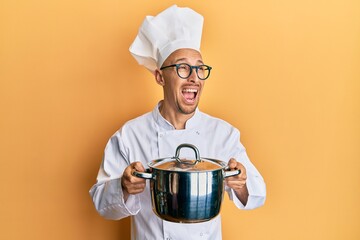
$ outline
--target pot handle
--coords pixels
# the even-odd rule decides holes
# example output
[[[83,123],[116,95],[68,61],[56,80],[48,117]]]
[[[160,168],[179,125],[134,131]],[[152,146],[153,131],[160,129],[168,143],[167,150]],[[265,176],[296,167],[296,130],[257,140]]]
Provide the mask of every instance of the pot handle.
[[[133,173],[134,176],[145,179],[154,179],[154,177],[152,173],[151,173],[149,169],[145,169],[147,170],[145,172],[141,172],[135,171]]]
[[[181,144],[176,148],[175,157],[172,158],[177,160],[175,161],[177,161],[183,164],[194,165],[201,161],[200,158],[199,149],[198,151],[197,147],[191,144],[183,143],[185,144]],[[181,148],[191,148],[195,153],[195,159],[196,159],[194,163],[189,163],[181,161],[179,157]]]
[[[224,178],[225,178],[238,175],[241,173],[241,170],[234,170],[230,171],[228,169],[230,168],[226,168],[224,174]],[[227,169],[228,171],[226,171]]]

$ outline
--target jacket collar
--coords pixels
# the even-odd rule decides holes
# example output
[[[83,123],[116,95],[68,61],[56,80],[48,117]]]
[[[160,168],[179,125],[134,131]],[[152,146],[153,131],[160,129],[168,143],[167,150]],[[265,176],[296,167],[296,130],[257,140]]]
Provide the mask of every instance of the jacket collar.
[[[160,105],[161,107],[162,101],[160,101],[153,110],[152,113],[153,116],[155,121],[160,128],[166,131],[169,130],[176,130],[174,126],[162,116],[159,110]],[[185,129],[190,129],[194,128],[200,124],[201,120],[201,113],[199,109],[197,108],[196,107],[195,114],[189,119],[188,119],[185,125]]]

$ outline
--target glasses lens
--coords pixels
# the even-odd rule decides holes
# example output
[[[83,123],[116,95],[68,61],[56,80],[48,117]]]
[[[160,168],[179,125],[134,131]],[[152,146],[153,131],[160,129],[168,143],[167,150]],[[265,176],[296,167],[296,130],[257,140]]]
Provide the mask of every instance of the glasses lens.
[[[205,65],[200,65],[199,67],[198,65],[197,72],[198,78],[203,80],[207,79],[210,73],[210,69],[209,66]]]
[[[191,72],[191,66],[187,64],[183,63],[185,64],[179,64],[177,67],[177,71],[178,75],[182,78],[188,78],[190,76]]]
[[[187,79],[191,75],[193,67],[199,79],[204,80],[208,78],[210,74],[211,67],[210,67],[206,65],[192,66],[188,64],[184,63],[178,65],[176,65],[176,68],[178,76],[184,79]]]

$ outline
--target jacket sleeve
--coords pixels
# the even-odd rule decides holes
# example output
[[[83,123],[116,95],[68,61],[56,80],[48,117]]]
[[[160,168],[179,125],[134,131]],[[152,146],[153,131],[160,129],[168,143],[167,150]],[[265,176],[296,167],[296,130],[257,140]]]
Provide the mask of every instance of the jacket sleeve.
[[[125,203],[121,183],[121,178],[124,170],[130,163],[128,159],[128,152],[121,137],[121,132],[119,131],[111,137],[106,146],[102,163],[99,170],[97,178],[97,183],[93,185],[89,192],[96,209],[100,215],[107,219],[117,220],[128,216],[137,214],[141,208],[139,196],[137,195],[130,195]]]
[[[247,175],[247,179],[246,184],[248,189],[249,195],[247,203],[245,206],[242,204],[235,194],[234,190],[227,187],[225,188],[228,193],[230,198],[238,208],[243,209],[252,209],[260,207],[264,205],[266,197],[266,186],[263,178],[259,172],[250,160],[247,155],[246,151],[244,147],[240,141],[240,132],[236,129],[231,133],[230,140],[229,138],[230,142],[233,142],[228,145],[233,147],[228,151],[232,153],[231,154],[230,158],[233,157],[239,162],[244,165]]]

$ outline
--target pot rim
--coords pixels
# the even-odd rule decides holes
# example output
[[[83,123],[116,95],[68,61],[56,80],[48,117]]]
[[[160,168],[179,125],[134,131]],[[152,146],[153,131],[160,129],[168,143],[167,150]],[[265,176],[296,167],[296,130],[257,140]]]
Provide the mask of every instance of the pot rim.
[[[158,171],[178,172],[190,173],[203,172],[209,172],[222,170],[226,168],[227,167],[227,163],[221,160],[210,158],[204,158],[202,157],[198,160],[200,160],[197,164],[201,163],[202,162],[210,162],[213,164],[218,166],[219,167],[215,169],[193,170],[189,171],[179,170],[167,169],[159,168],[156,166],[166,162],[175,162],[177,161],[176,158],[172,157],[165,157],[167,158],[162,158],[153,160],[149,162],[148,161],[148,166],[153,169],[160,170]],[[198,161],[193,159],[188,159],[184,158],[186,160],[187,160]]]

